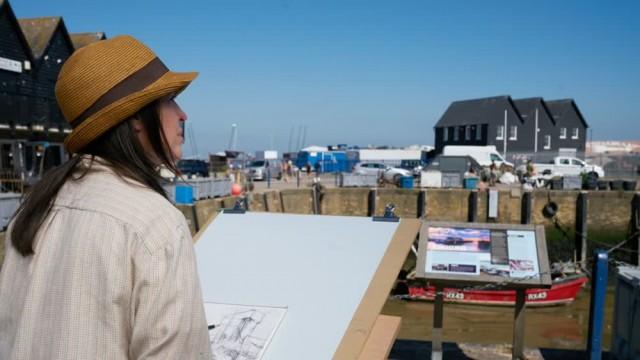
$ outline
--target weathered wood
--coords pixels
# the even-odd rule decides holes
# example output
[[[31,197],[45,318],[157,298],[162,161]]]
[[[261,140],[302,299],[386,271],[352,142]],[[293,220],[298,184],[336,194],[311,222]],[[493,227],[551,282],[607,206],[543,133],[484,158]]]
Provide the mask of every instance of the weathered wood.
[[[375,323],[361,353],[358,358],[360,360],[387,360],[390,352],[398,334],[402,320],[400,317],[384,315],[379,315],[376,319]]]
[[[513,338],[512,359],[524,359],[524,323],[525,317],[524,317],[526,302],[525,304],[526,290],[524,289],[520,289],[516,291],[516,299],[514,319],[514,331]]]
[[[581,191],[577,198],[576,209],[576,215],[575,228],[576,232],[575,237],[575,253],[574,257],[577,262],[585,262],[587,255],[587,220],[588,198],[588,192],[584,191]]]

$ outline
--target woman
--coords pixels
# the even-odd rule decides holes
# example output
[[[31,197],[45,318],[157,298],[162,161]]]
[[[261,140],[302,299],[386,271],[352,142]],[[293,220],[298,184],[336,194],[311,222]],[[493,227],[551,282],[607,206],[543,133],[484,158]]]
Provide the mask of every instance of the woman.
[[[65,141],[65,147],[73,156],[68,162],[52,170],[30,191],[9,227],[6,242],[6,256],[0,274],[0,359],[210,359],[210,347],[191,236],[183,216],[168,200],[159,182],[158,169],[164,166],[175,171],[175,163],[182,156],[183,123],[187,118],[173,98],[196,77],[197,73],[176,73],[169,71],[151,50],[132,37],[121,36],[89,45],[75,52],[64,64],[56,84],[56,97],[63,113],[74,129]]]

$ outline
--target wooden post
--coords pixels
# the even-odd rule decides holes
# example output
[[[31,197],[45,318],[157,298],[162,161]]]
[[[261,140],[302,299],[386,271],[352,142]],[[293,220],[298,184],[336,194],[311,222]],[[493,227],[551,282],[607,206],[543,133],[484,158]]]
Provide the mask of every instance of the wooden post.
[[[425,209],[425,204],[426,190],[421,190],[418,194],[417,214],[417,218],[422,218],[425,214],[424,215]]]
[[[468,222],[477,222],[478,196],[478,190],[476,189],[470,192],[468,200]]]
[[[371,189],[369,193],[368,200],[368,217],[371,217],[375,215],[376,203],[376,191],[375,189]]]
[[[586,262],[587,254],[587,224],[588,192],[585,191],[581,191],[577,199],[576,216],[575,252],[575,257],[577,262]]]
[[[635,266],[640,265],[640,252],[638,252],[640,249],[640,192],[636,192],[633,198],[632,203],[632,208],[631,215],[632,213],[631,226],[632,234],[634,234],[633,237],[630,241],[631,249],[637,252],[637,255],[633,261],[635,261]]]
[[[444,289],[442,285],[436,285],[435,290],[436,291],[434,307],[434,313],[432,335],[432,347],[431,360],[441,360],[443,355],[443,349],[442,345],[443,337],[443,302],[444,304],[443,293]]]
[[[200,230],[200,226],[197,215],[196,206],[195,201],[194,204],[190,205],[193,219],[194,228],[196,233]]]
[[[525,304],[526,293],[526,289],[517,289],[516,292],[516,298],[514,320],[514,330],[512,350],[512,359],[524,359],[524,315],[526,303]]]
[[[523,194],[522,198],[521,213],[521,224],[529,224],[531,223],[532,213],[532,193],[529,191],[525,191]]]

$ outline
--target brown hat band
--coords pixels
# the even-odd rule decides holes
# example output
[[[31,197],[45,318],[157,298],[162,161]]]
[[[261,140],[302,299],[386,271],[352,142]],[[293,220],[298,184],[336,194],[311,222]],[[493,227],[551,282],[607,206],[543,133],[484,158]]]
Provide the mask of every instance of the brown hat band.
[[[156,81],[170,70],[164,65],[160,59],[156,57],[152,61],[119,83],[104,94],[91,106],[70,123],[73,128],[75,128],[88,118],[108,105],[113,103],[118,100],[134,93],[142,90]]]

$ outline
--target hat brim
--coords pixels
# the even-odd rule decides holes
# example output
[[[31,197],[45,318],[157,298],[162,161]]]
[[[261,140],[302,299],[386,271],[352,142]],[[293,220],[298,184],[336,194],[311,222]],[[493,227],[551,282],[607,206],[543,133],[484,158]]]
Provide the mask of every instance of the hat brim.
[[[66,138],[64,144],[67,151],[71,153],[77,153],[85,146],[102,135],[107,131],[123,121],[129,118],[145,106],[152,102],[169,94],[182,92],[197,76],[198,72],[173,72],[169,71],[157,80],[142,90],[131,94],[120,99],[106,106],[85,120],[73,130]]]

